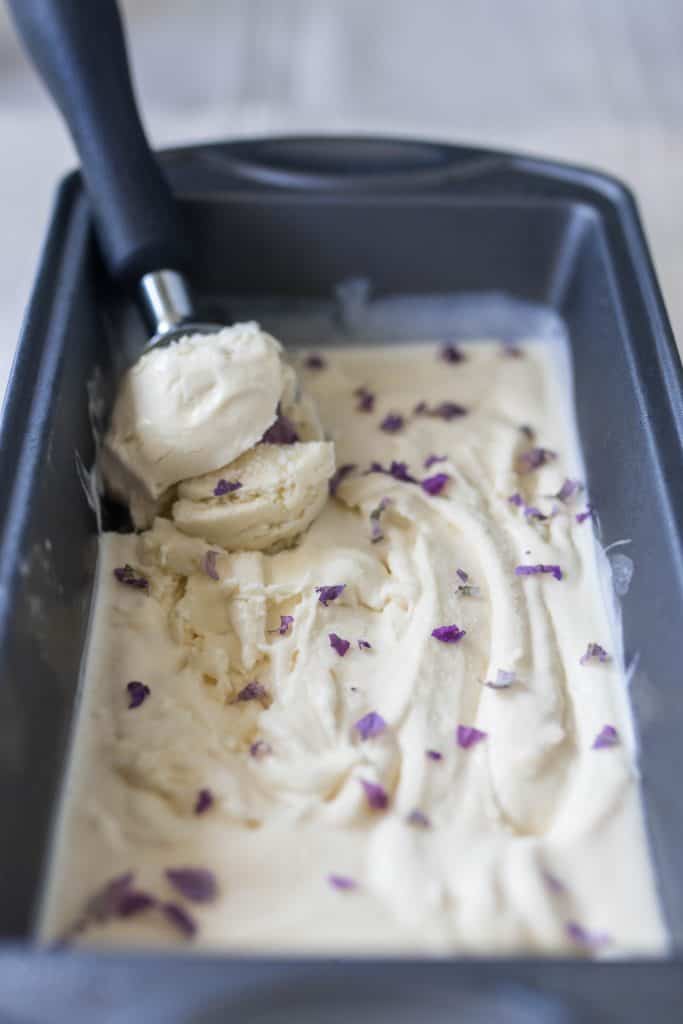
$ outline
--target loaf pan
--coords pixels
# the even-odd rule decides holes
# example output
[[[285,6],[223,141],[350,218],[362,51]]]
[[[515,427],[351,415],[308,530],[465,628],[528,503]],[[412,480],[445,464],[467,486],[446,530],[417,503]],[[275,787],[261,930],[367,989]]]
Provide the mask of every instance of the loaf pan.
[[[579,430],[592,495],[605,539],[627,539],[636,571],[623,605],[624,645],[639,743],[643,799],[660,898],[671,939],[671,955],[664,959],[614,963],[543,959],[424,961],[283,960],[38,950],[32,937],[78,697],[97,549],[95,519],[80,478],[94,455],[88,387],[106,397],[114,385],[117,353],[134,352],[144,337],[144,325],[103,273],[93,239],[89,209],[78,173],[62,182],[18,348],[2,416],[0,458],[0,782],[3,834],[0,850],[0,1010],[23,1019],[115,1020],[272,1021],[420,1020],[536,1022],[676,1020],[683,1004],[683,715],[681,654],[683,633],[683,417],[680,364],[633,200],[623,184],[598,173],[521,156],[424,142],[371,138],[277,138],[179,148],[162,154],[162,163],[183,208],[191,236],[195,282],[206,316],[230,317],[230,296],[327,299],[341,280],[360,276],[370,281],[375,295],[497,292],[548,307],[562,318],[569,332]]]

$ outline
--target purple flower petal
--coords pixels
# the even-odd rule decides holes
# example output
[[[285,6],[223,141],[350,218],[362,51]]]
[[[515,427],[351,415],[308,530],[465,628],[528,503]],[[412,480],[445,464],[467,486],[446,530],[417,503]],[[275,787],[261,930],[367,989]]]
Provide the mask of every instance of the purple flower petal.
[[[518,469],[520,473],[529,473],[543,466],[557,458],[556,453],[551,450],[540,447],[535,447],[521,454],[518,459]]]
[[[583,488],[579,481],[566,478],[558,491],[553,497],[564,503],[568,502],[572,498]]]
[[[367,473],[379,473],[387,475],[398,481],[416,484],[418,483],[417,479],[411,475],[408,471],[406,463],[393,460],[387,470],[378,462],[372,462],[370,467]]]
[[[368,650],[372,649],[371,643],[363,639],[358,639],[358,645],[359,649],[364,650]]]
[[[382,540],[384,537],[380,522],[380,518],[382,514],[391,503],[391,499],[385,497],[380,502],[378,506],[371,511],[370,516],[371,538],[371,543],[376,543]]]
[[[425,460],[423,465],[425,469],[430,469],[434,465],[444,461],[448,461],[448,456],[439,456],[434,454],[430,454]]]
[[[157,906],[157,900],[150,894],[140,890],[128,890],[122,896],[118,904],[117,913],[119,917],[128,918],[136,915]]]
[[[564,577],[561,568],[557,565],[548,565],[538,564],[536,565],[518,565],[515,569],[515,575],[520,576],[528,576],[540,574],[549,574],[559,581]]]
[[[341,584],[337,585],[315,587],[315,592],[319,595],[318,600],[323,606],[327,607],[329,603],[335,600],[341,595],[345,588],[346,584]]]
[[[524,502],[522,496],[518,493],[514,493],[508,498],[508,502],[514,506],[519,508],[524,507]]]
[[[436,750],[428,749],[426,752],[426,756],[433,761],[442,761],[443,757],[442,753]]]
[[[170,884],[186,899],[192,902],[203,903],[213,902],[218,897],[218,885],[214,874],[209,869],[190,867],[166,869],[165,874]]]
[[[268,700],[269,696],[268,692],[262,684],[257,681],[252,681],[247,684],[237,695],[233,703],[256,700],[263,703]]]
[[[469,578],[469,574],[461,568],[456,568],[456,574],[463,583],[467,583]]]
[[[389,413],[382,421],[380,424],[380,429],[388,433],[396,433],[402,430],[405,424],[404,416],[396,413]]]
[[[194,811],[195,815],[201,815],[211,808],[214,802],[214,798],[212,792],[207,788],[203,788],[199,790],[194,807]]]
[[[357,882],[350,877],[334,874],[327,875],[328,884],[333,888],[340,891],[350,891],[357,888]]]
[[[516,673],[512,671],[498,670],[495,681],[487,681],[484,685],[493,689],[507,689],[517,681]]]
[[[548,889],[552,892],[559,895],[565,893],[567,890],[563,882],[550,872],[544,869],[541,872],[543,879]]]
[[[592,749],[597,749],[610,748],[619,745],[620,739],[618,732],[612,725],[606,724],[596,737],[592,745]]]
[[[355,723],[354,728],[359,734],[363,741],[379,736],[387,730],[387,723],[379,713],[372,711],[364,716]]]
[[[610,660],[610,657],[603,647],[596,643],[588,643],[586,651],[580,659],[580,664],[585,665],[594,660],[604,663]]]
[[[219,554],[219,552],[212,550],[208,550],[205,554],[202,560],[202,569],[207,576],[217,581],[220,578],[216,567],[216,560]]]
[[[339,487],[346,477],[350,474],[357,468],[356,464],[344,464],[338,468],[330,479],[329,484],[329,492],[332,496],[336,495],[337,491]]]
[[[150,687],[139,681],[131,681],[126,685],[126,689],[129,695],[129,700],[128,709],[136,708],[142,704],[151,693]]]
[[[458,725],[456,732],[456,739],[459,746],[464,749],[468,749],[487,738],[487,733],[476,728],[462,725]]]
[[[535,437],[535,433],[534,429],[530,426],[526,424],[521,424],[518,429],[521,433],[532,443]]]
[[[541,512],[537,507],[531,506],[527,506],[524,511],[524,514],[527,519],[535,519],[541,521],[546,521],[549,517]]]
[[[219,497],[235,492],[243,486],[240,481],[229,481],[221,477],[214,488],[213,492],[214,496]]]
[[[356,411],[367,413],[374,411],[375,401],[375,395],[366,388],[361,386],[355,389],[354,396],[358,398],[358,403],[356,407]]]
[[[305,368],[310,370],[319,371],[326,368],[327,364],[324,358],[320,355],[316,353],[312,353],[305,357],[304,362]]]
[[[374,810],[385,810],[388,805],[388,795],[382,786],[376,783],[371,782],[367,780],[361,779],[360,781],[365,793],[370,808]]]
[[[347,640],[342,638],[335,633],[329,633],[328,637],[330,645],[340,657],[344,657],[350,647],[350,642]]]
[[[422,401],[417,404],[413,410],[415,415],[420,416],[428,416],[434,418],[438,418],[448,422],[467,414],[468,410],[458,403],[451,401],[443,401],[430,408],[427,402]]]
[[[425,813],[418,809],[414,809],[406,818],[407,823],[412,826],[422,828],[428,828],[432,826],[430,820]]]
[[[189,912],[178,904],[174,902],[167,902],[161,905],[161,910],[171,925],[186,938],[191,938],[197,933],[197,923]]]
[[[277,629],[269,630],[270,633],[277,633],[280,635],[287,635],[293,622],[295,621],[293,616],[289,615],[280,615],[280,624]]]
[[[594,514],[593,510],[591,506],[587,506],[584,512],[576,514],[576,520],[578,524],[581,524],[588,519],[592,518]]]
[[[87,902],[84,913],[78,924],[84,926],[91,922],[102,922],[118,914],[120,905],[133,890],[134,873],[126,872],[107,882],[95,892]]]
[[[461,629],[456,624],[437,627],[431,631],[431,636],[443,643],[457,643],[466,635],[466,631]]]
[[[611,937],[605,933],[596,933],[590,932],[580,924],[574,921],[568,921],[565,928],[566,933],[570,940],[578,946],[590,951],[595,951],[611,943]]]
[[[127,563],[123,566],[114,568],[113,574],[118,581],[123,584],[138,589],[146,589],[150,586],[148,578],[136,571],[132,565]]]
[[[287,445],[295,443],[300,440],[298,433],[295,426],[291,420],[283,414],[278,407],[277,416],[275,421],[262,436],[261,443],[267,443],[279,445]]]
[[[272,754],[272,747],[265,741],[261,739],[258,739],[251,744],[249,748],[250,756],[257,760],[260,760]]]
[[[466,357],[461,348],[451,342],[442,346],[439,352],[439,358],[444,361],[450,364],[456,364],[465,361]]]
[[[440,494],[451,478],[448,474],[443,473],[439,473],[422,480],[421,486],[424,491],[431,496],[435,496]]]

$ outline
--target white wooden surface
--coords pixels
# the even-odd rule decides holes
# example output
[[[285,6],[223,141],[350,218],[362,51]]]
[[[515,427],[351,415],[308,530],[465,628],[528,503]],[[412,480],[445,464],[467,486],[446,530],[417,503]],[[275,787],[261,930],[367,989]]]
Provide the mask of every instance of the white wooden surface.
[[[629,181],[638,195],[670,311],[679,339],[683,332],[683,0],[406,0],[124,0],[136,82],[152,140],[156,145],[238,135],[294,131],[380,131],[512,147],[602,167]],[[0,14],[0,232],[0,392],[4,386],[57,179],[75,160],[63,128],[19,50],[4,14]]]

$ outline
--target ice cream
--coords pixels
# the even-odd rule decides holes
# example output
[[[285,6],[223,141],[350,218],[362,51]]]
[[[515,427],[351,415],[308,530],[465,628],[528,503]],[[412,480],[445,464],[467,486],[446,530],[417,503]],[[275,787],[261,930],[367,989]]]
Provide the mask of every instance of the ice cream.
[[[176,502],[146,533],[102,537],[99,583],[80,722],[42,928],[42,936],[88,943],[184,946],[254,953],[451,954],[538,953],[602,956],[661,952],[665,944],[640,806],[634,739],[603,561],[595,542],[566,380],[553,347],[530,343],[517,351],[481,342],[445,351],[434,345],[336,350],[309,364],[304,376],[338,456],[330,495],[294,547],[255,551],[280,528],[251,477],[279,479],[277,446],[258,446],[232,463],[231,473],[196,475],[179,485]],[[330,469],[325,444],[291,445],[281,519],[298,524],[319,501],[307,483]],[[219,479],[243,484],[213,503]]]
[[[129,506],[136,527],[149,527],[156,513],[167,508],[174,498],[173,487],[180,482],[228,466],[256,445],[277,420],[278,410],[297,411],[310,438],[319,436],[306,399],[298,397],[294,370],[283,362],[281,345],[254,323],[241,323],[211,335],[190,335],[164,348],[153,348],[126,372],[120,386],[100,460],[109,493]],[[318,481],[318,490],[324,489],[325,479]]]

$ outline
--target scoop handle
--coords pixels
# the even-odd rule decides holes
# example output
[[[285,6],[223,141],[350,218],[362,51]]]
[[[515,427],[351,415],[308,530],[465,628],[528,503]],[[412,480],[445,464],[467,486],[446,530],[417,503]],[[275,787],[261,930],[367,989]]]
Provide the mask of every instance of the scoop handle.
[[[180,214],[167,183],[148,144],[136,106],[131,83],[122,24],[115,0],[8,0],[14,20],[26,48],[63,115],[79,154],[101,249],[110,274],[125,285],[136,282],[146,274],[161,269],[186,270],[187,256]]]

